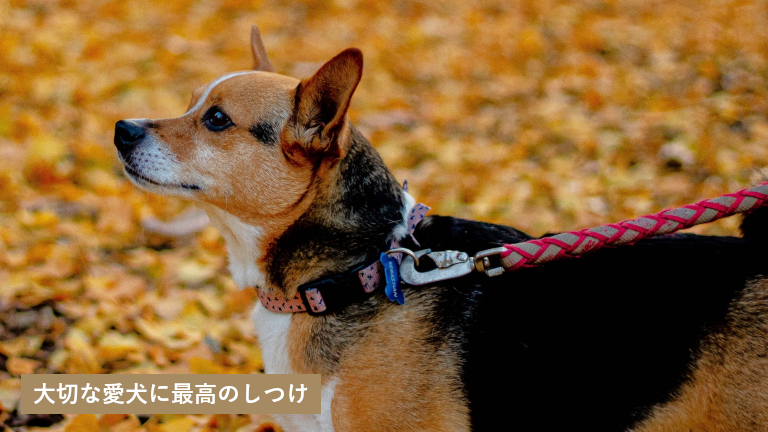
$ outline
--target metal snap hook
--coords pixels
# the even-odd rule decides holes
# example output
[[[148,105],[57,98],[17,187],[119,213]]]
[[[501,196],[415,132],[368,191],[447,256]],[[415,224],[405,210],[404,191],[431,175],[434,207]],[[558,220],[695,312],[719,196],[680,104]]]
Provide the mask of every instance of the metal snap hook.
[[[426,255],[433,260],[438,267],[434,269],[424,272],[420,272],[416,269],[416,265],[414,257],[408,256],[403,259],[400,268],[400,276],[403,281],[410,285],[423,285],[454,278],[460,277],[468,274],[475,270],[474,264],[468,255],[462,252],[456,251],[442,251],[433,253],[428,249],[415,252],[416,257],[422,257]]]

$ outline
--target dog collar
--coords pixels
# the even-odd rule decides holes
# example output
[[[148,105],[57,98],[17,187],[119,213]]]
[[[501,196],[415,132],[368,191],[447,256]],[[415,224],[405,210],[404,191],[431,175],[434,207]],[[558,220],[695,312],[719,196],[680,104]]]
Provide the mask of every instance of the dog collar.
[[[291,313],[306,312],[312,315],[319,315],[334,312],[342,309],[350,304],[363,300],[379,288],[385,285],[384,269],[380,260],[368,264],[364,264],[346,272],[307,283],[300,286],[293,298],[288,298],[278,295],[272,295],[264,291],[257,290],[259,300],[265,308],[273,312],[284,313]],[[424,218],[430,208],[422,204],[415,204],[408,217],[407,236],[413,237],[413,233],[416,227]],[[391,250],[399,247],[400,240],[393,240],[390,245]],[[398,262],[402,259],[402,255],[398,253],[392,255]]]

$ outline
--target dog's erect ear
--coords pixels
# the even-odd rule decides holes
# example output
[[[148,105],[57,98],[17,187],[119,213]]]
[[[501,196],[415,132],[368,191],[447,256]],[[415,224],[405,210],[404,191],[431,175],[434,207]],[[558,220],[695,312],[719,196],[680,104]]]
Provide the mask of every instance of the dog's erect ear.
[[[275,72],[275,70],[269,59],[264,46],[262,40],[258,26],[253,25],[251,31],[251,48],[254,59],[254,70],[269,72]]]
[[[287,140],[289,145],[296,146],[308,157],[312,158],[325,154],[339,154],[338,141],[337,139],[345,124],[347,111],[353,94],[362,76],[363,64],[362,52],[356,48],[348,48],[323,65],[312,77],[302,80],[297,89],[295,109]]]

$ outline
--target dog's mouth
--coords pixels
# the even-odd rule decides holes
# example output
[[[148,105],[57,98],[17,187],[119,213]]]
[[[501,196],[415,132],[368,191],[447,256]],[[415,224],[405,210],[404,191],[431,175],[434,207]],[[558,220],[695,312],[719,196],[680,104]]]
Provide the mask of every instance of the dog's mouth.
[[[191,190],[200,190],[202,189],[199,185],[181,183],[183,184],[168,184],[159,182],[145,176],[140,173],[135,169],[130,166],[129,164],[124,162],[124,169],[127,174],[134,179],[142,181],[157,186],[164,187],[181,188]]]

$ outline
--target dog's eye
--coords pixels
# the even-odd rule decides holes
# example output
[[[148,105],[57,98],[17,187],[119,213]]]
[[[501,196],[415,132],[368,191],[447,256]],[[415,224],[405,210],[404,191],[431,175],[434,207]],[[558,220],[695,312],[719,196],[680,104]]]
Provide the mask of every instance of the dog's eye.
[[[206,113],[203,117],[203,123],[209,130],[214,131],[222,131],[234,125],[228,116],[221,111],[219,107],[211,107]]]

